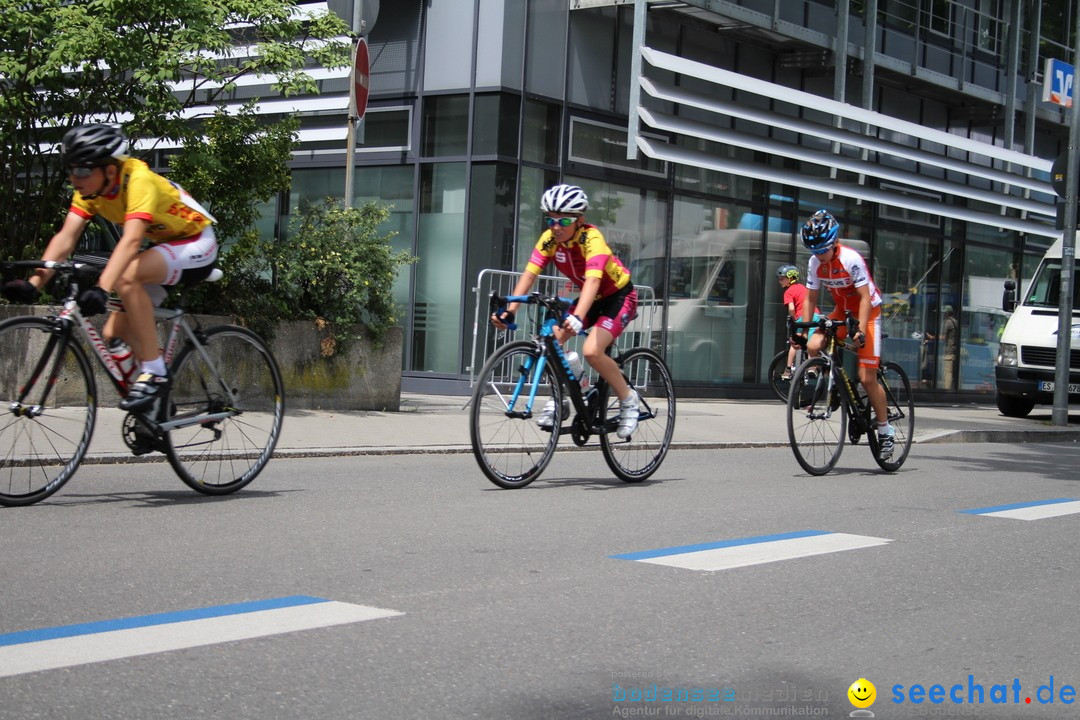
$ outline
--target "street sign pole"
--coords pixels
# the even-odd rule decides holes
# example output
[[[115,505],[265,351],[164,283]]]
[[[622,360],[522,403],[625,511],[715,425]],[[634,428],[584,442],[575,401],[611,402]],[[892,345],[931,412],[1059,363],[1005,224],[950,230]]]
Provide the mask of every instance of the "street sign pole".
[[[1073,320],[1073,287],[1077,222],[1078,184],[1080,169],[1080,101],[1077,83],[1080,78],[1080,13],[1077,13],[1073,67],[1073,77],[1070,130],[1066,176],[1066,189],[1059,306],[1058,336],[1052,421],[1054,426],[1068,426],[1068,403],[1070,372],[1070,350]]]

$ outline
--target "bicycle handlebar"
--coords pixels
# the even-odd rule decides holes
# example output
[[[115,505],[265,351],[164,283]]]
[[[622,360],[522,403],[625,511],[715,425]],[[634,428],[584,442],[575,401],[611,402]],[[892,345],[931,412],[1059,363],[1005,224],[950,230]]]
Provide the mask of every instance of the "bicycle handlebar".
[[[834,334],[838,328],[846,326],[850,336],[859,331],[859,324],[857,319],[848,311],[844,320],[842,320],[825,317],[809,321],[796,321],[789,318],[789,335],[794,339],[796,336],[794,331],[800,329],[820,329],[826,332]]]
[[[489,302],[492,313],[497,315],[506,309],[507,304],[513,302],[521,304],[538,304],[550,310],[559,314],[561,318],[565,318],[567,311],[572,303],[570,299],[553,296],[545,296],[538,292],[534,292],[528,295],[513,295],[501,296],[492,291]],[[517,330],[517,323],[505,323],[508,329]]]

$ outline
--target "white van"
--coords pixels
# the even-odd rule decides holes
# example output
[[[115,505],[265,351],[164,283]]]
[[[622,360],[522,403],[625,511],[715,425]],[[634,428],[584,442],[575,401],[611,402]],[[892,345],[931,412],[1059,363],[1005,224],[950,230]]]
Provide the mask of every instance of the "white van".
[[[1060,237],[1045,254],[1021,301],[1017,303],[1015,281],[1006,281],[1003,310],[1014,312],[1003,330],[995,367],[997,405],[1002,414],[1011,417],[1025,417],[1036,404],[1053,404],[1059,317],[1062,241]],[[1080,277],[1079,265],[1073,281],[1074,296],[1072,306],[1070,352],[1069,403],[1080,402]]]

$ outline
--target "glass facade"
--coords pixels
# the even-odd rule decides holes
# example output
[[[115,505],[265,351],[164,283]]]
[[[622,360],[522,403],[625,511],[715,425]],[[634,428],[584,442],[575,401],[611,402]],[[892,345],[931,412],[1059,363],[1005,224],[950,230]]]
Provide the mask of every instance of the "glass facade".
[[[997,212],[997,207],[904,180],[921,177],[1001,191],[999,181],[959,175],[902,153],[880,154],[764,123],[754,115],[722,115],[655,97],[644,98],[649,112],[672,115],[703,130],[676,133],[641,125],[644,138],[718,163],[668,162],[641,154],[627,160],[627,111],[633,23],[632,6],[570,10],[565,2],[472,0],[451,13],[451,3],[385,2],[371,35],[372,105],[356,159],[354,201],[377,200],[391,205],[395,247],[413,251],[421,260],[401,273],[394,295],[406,310],[403,388],[460,392],[468,385],[477,275],[484,269],[520,272],[541,230],[539,196],[558,181],[582,185],[591,199],[587,220],[599,227],[638,285],[651,287],[659,309],[649,342],[664,349],[678,387],[687,394],[765,393],[764,372],[773,355],[784,346],[784,312],[774,270],[789,262],[804,270],[808,259],[797,232],[807,215],[825,207],[842,221],[842,236],[865,254],[884,298],[885,354],[902,364],[922,393],[985,393],[993,390],[993,357],[1005,316],[1000,307],[1003,280],[1029,281],[1049,239],[828,191],[828,183],[866,184],[867,189],[918,200],[925,209],[944,204]],[[831,98],[833,68],[767,48],[734,32],[718,34],[701,21],[681,21],[677,13],[649,13],[646,44],[697,62]],[[875,82],[873,110],[955,135],[996,142],[1000,133],[970,108],[958,113],[955,101],[910,80],[897,84],[885,78]],[[681,90],[778,117],[829,125],[835,119],[815,106],[717,86],[692,75],[649,70]],[[955,28],[955,2],[925,3],[881,1],[882,53],[910,36],[948,35]],[[284,236],[289,207],[341,192],[344,177],[339,155],[298,163],[282,218],[265,220],[263,230]],[[712,136],[709,127],[878,164],[899,173],[889,182]],[[959,158],[965,154],[909,131],[879,129],[874,138],[896,147]],[[970,15],[987,29],[980,46],[990,64],[1001,60],[1000,8],[983,5]],[[794,2],[782,12],[809,24],[818,23],[827,4]],[[815,181],[806,184],[722,167],[770,168]],[[848,77],[848,101],[858,105],[858,79]],[[862,3],[852,2],[853,20],[861,23]],[[1041,156],[1054,143],[1040,132]],[[956,349],[946,346],[956,323]],[[766,14],[777,5],[759,3]]]

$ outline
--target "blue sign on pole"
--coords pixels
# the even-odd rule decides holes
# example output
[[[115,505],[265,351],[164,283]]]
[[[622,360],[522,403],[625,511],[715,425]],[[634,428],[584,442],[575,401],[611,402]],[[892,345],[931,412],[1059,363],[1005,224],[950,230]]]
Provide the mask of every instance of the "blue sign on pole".
[[[1074,68],[1071,64],[1051,58],[1047,58],[1044,66],[1043,101],[1050,102],[1067,107],[1072,107],[1073,91],[1075,83],[1075,75]]]

